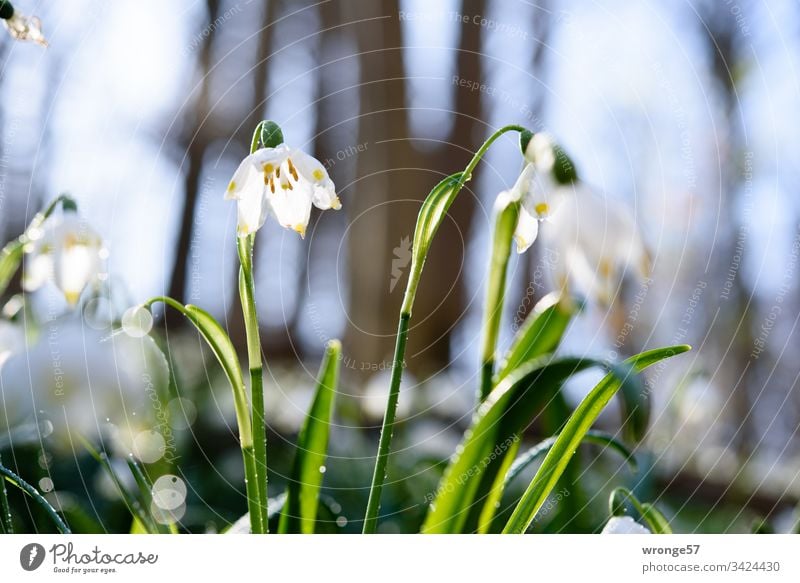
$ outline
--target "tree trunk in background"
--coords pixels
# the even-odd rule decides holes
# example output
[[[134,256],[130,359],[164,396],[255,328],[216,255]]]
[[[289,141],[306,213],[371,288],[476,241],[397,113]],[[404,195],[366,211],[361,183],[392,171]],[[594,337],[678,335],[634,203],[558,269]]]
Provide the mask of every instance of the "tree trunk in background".
[[[209,143],[213,137],[209,129],[209,80],[212,50],[215,35],[213,31],[204,36],[199,51],[198,62],[201,76],[197,98],[185,113],[187,126],[184,187],[184,201],[171,278],[167,295],[182,301],[186,292],[187,269],[199,189],[199,184],[204,154]],[[206,0],[207,22],[213,23],[219,14],[219,0]],[[176,325],[182,322],[183,318],[171,311],[166,311],[167,319],[170,325]]]
[[[702,31],[712,60],[712,70],[724,109],[726,124],[722,129],[728,133],[717,140],[722,159],[719,174],[721,202],[720,207],[727,215],[721,223],[729,228],[720,232],[717,258],[710,263],[720,271],[715,275],[721,285],[726,282],[733,257],[741,253],[738,269],[733,277],[727,299],[721,299],[719,324],[720,332],[714,336],[719,343],[719,377],[729,389],[733,423],[738,424],[732,437],[732,444],[741,459],[748,459],[758,438],[753,431],[751,390],[757,361],[749,358],[753,347],[753,317],[756,312],[756,296],[745,284],[741,270],[744,265],[744,247],[747,241],[741,238],[743,221],[740,215],[742,178],[740,171],[747,147],[739,127],[741,116],[734,76],[738,68],[735,46],[738,41],[736,22],[732,16],[721,18],[710,3],[703,23],[710,28]]]
[[[347,241],[350,266],[350,298],[346,339],[347,355],[357,370],[391,362],[397,318],[405,281],[404,277],[390,294],[391,268],[394,248],[402,248],[401,242],[410,240],[420,200],[439,177],[419,168],[420,160],[409,139],[404,65],[398,1],[393,0],[358,3],[358,10],[351,4],[342,4],[348,11],[348,21],[364,20],[353,26],[360,54],[359,123],[358,144],[366,144],[366,150],[358,156],[355,190],[345,207],[350,221]]]
[[[449,211],[449,219],[445,220],[432,246],[418,294],[415,313],[416,330],[409,340],[408,354],[420,361],[417,367],[423,375],[434,374],[450,362],[450,341],[452,333],[467,310],[468,302],[473,301],[482,306],[483,298],[480,294],[470,293],[465,289],[466,248],[470,238],[475,213],[479,203],[479,194],[472,190],[479,180],[481,170],[480,166]],[[437,170],[445,176],[464,169],[481,142],[494,131],[487,123],[483,105],[482,92],[454,87],[453,126],[435,160]],[[484,74],[481,51],[484,27],[458,22],[459,34],[455,75],[461,78],[484,82]],[[460,13],[466,15],[485,15],[487,8],[487,0],[461,0]],[[427,190],[434,185],[432,180]]]

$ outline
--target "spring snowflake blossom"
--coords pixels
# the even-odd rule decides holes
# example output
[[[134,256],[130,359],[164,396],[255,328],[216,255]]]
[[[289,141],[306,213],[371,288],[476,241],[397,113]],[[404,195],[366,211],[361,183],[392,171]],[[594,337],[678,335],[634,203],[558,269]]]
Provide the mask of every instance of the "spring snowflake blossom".
[[[41,22],[39,18],[34,16],[29,18],[25,16],[18,11],[14,10],[12,15],[8,18],[3,18],[3,23],[9,33],[15,40],[26,41],[31,41],[43,46],[47,46],[48,44],[43,34]]]
[[[322,210],[342,208],[336,193],[334,184],[322,163],[298,149],[282,144],[275,147],[261,148],[244,159],[236,171],[228,186],[225,197],[238,202],[238,232],[240,236],[245,236],[256,232],[264,223],[271,212],[282,226],[295,231],[304,237],[309,220],[312,204]]]
[[[42,227],[28,233],[30,241],[26,246],[26,264],[22,283],[25,291],[34,291],[48,281],[52,281],[63,294],[68,304],[74,307],[87,286],[104,278],[104,261],[107,256],[107,252],[99,235],[73,212],[65,212],[63,216],[49,218]]]
[[[638,523],[628,516],[623,516],[619,517],[615,516],[610,519],[602,530],[602,534],[652,534],[650,530]]]
[[[565,287],[571,282],[582,292],[605,304],[611,303],[627,266],[634,266],[640,276],[647,278],[650,268],[649,257],[633,217],[625,206],[599,194],[577,178],[572,163],[563,151],[546,133],[532,135],[522,146],[526,165],[511,192],[522,202],[515,236],[517,251],[521,253],[528,249],[539,233],[539,221],[546,223],[541,229],[543,243],[553,252],[555,274],[558,285]]]

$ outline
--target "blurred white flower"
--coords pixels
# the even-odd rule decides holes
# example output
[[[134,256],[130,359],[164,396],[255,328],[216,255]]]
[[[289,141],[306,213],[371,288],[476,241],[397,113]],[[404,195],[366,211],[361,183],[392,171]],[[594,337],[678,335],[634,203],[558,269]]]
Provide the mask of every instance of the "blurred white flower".
[[[4,363],[16,352],[22,349],[25,343],[25,336],[23,328],[14,322],[2,319],[0,322],[0,369],[2,369]]]
[[[540,230],[538,221],[546,223],[541,229],[542,241],[551,252],[557,284],[565,289],[571,282],[581,292],[604,304],[612,302],[627,267],[634,266],[642,277],[648,277],[650,268],[648,254],[633,217],[625,206],[598,194],[578,179],[572,162],[563,150],[545,132],[528,136],[522,144],[526,165],[510,193],[523,202],[515,236],[518,252],[522,253],[531,246]]]
[[[550,216],[542,230],[542,238],[545,245],[552,253],[557,284],[566,288],[571,282],[583,293],[603,304],[611,304],[617,292],[623,276],[630,265],[643,278],[649,277],[650,263],[648,254],[633,217],[624,205],[599,195],[582,182],[577,181],[571,185],[560,186],[552,197]]]
[[[304,237],[309,219],[312,204],[321,210],[338,209],[342,206],[335,192],[335,187],[325,168],[319,161],[299,150],[282,144],[274,148],[262,148],[245,158],[236,171],[228,186],[225,197],[238,202],[238,232],[241,237],[255,232],[261,227],[270,211],[274,214],[281,226],[295,231]]]
[[[3,19],[3,23],[11,36],[16,40],[31,41],[43,46],[47,46],[48,44],[43,34],[42,29],[41,22],[38,17],[26,17],[18,11],[14,10],[13,15],[7,19]]]
[[[39,339],[32,345],[19,347],[0,371],[0,400],[4,405],[4,414],[0,416],[0,423],[11,427],[33,421],[41,422],[46,419],[52,423],[55,437],[52,444],[56,447],[81,447],[76,440],[78,435],[91,439],[102,433],[111,436],[120,453],[132,453],[151,462],[154,450],[163,450],[170,435],[155,443],[153,432],[163,435],[167,424],[166,414],[157,397],[168,382],[168,370],[164,359],[151,337],[133,338],[125,334],[118,334],[109,338],[101,332],[84,326],[79,318],[50,320],[42,329]]]
[[[650,530],[641,525],[628,516],[619,517],[615,516],[610,519],[602,530],[602,534],[652,534]]]
[[[87,285],[97,282],[103,275],[103,265],[107,252],[99,235],[73,212],[65,212],[62,216],[52,217],[47,220],[42,227],[28,232],[29,242],[26,246],[26,263],[22,281],[24,291],[34,291],[50,279],[60,290],[70,306],[75,306]]]

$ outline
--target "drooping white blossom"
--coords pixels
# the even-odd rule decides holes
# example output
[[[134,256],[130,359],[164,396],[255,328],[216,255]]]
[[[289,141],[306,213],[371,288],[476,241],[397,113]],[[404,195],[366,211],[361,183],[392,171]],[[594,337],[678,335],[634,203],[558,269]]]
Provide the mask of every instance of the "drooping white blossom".
[[[557,283],[563,287],[573,285],[581,292],[603,304],[610,304],[618,292],[623,276],[628,268],[643,278],[648,277],[650,268],[649,257],[633,216],[623,204],[599,194],[584,183],[577,182],[572,185],[560,187],[553,196],[550,215],[542,230],[542,239],[554,259],[554,266]]]
[[[236,200],[238,204],[238,232],[240,236],[245,236],[256,232],[264,223],[268,214],[273,214],[281,226],[296,231],[304,238],[309,220],[312,204],[322,210],[342,208],[336,193],[334,184],[322,163],[301,151],[282,144],[274,148],[262,148],[245,158],[240,164],[227,188],[226,199]]]
[[[3,23],[10,35],[16,40],[27,41],[31,41],[43,46],[47,46],[47,42],[43,34],[41,22],[38,17],[26,17],[15,9],[13,15],[7,19],[3,19]]]
[[[99,235],[74,212],[66,212],[60,216],[48,218],[42,226],[28,233],[30,241],[26,246],[26,260],[23,275],[23,290],[34,291],[48,281],[52,281],[62,293],[70,306],[75,306],[84,290],[89,285],[98,281],[104,277],[104,261],[107,256],[107,252]]]

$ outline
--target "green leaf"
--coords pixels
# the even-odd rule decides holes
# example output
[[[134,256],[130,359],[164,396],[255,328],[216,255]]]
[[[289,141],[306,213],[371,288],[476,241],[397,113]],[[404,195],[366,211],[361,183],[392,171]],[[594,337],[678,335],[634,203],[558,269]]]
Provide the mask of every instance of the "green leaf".
[[[622,379],[617,372],[607,374],[583,400],[572,414],[516,507],[504,529],[504,533],[524,533],[561,476],[579,444],[608,402],[633,372],[637,373],[662,360],[690,350],[688,345],[680,345],[648,351],[627,359],[624,363],[632,368]]]
[[[542,441],[529,449],[515,460],[519,443],[515,444],[517,449],[510,449],[504,462],[505,466],[500,469],[491,490],[486,497],[486,501],[481,512],[478,531],[480,533],[488,532],[504,492],[513,480],[532,463],[545,455],[556,441],[556,437],[552,437]],[[599,445],[605,448],[609,448],[617,452],[625,458],[633,472],[638,471],[638,465],[633,454],[628,447],[612,435],[597,431],[589,431],[582,442]]]
[[[624,384],[620,393],[620,398],[621,416],[623,423],[623,428],[626,436],[633,442],[638,442],[643,439],[647,431],[649,425],[651,408],[649,395],[649,391],[641,391],[629,385]]]
[[[286,495],[286,502],[280,518],[279,533],[297,533],[310,534],[314,533],[324,466],[327,455],[331,419],[337,386],[341,351],[341,343],[337,340],[333,340],[328,343],[319,372],[315,395],[303,426],[299,434],[296,453]]]
[[[163,296],[159,296],[150,299],[145,304],[146,308],[157,302],[162,302],[179,311],[191,322],[204,338],[222,367],[225,374],[233,390],[235,407],[240,436],[240,446],[244,448],[248,447],[252,448],[253,442],[249,410],[241,366],[235,349],[229,337],[223,328],[208,312],[192,304],[183,305],[171,298]]]
[[[547,454],[556,442],[557,435],[544,440],[529,449],[513,463],[505,477],[505,484],[506,488],[520,473],[532,463]],[[608,448],[620,454],[626,461],[634,472],[638,471],[638,465],[632,451],[614,436],[605,432],[595,431],[588,431],[581,441]]]
[[[484,400],[492,390],[496,348],[505,300],[506,276],[513,238],[520,212],[520,204],[505,193],[499,196],[495,205],[495,221],[484,311],[482,336],[483,340],[481,378],[478,396],[480,401]]]
[[[410,314],[421,275],[432,241],[446,214],[466,180],[462,171],[446,177],[432,189],[420,208],[416,224],[412,247],[412,255],[409,279],[400,313]]]
[[[554,351],[558,346],[568,325],[576,311],[576,304],[571,298],[562,298],[559,293],[553,292],[540,300],[526,319],[505,356],[495,377],[495,385],[504,379],[508,374],[527,362]]]
[[[629,489],[622,487],[617,487],[611,494],[609,498],[609,507],[610,513],[614,516],[624,515],[626,512],[625,502],[630,502],[641,518],[646,524],[650,531],[655,534],[672,534],[672,530],[666,517],[653,505],[649,503],[641,503]]]
[[[149,512],[149,503],[146,507],[145,502],[128,491],[125,487],[121,478],[117,472],[111,464],[107,454],[98,450],[87,440],[79,435],[79,439],[89,453],[101,466],[107,474],[116,488],[123,502],[134,520],[138,520],[148,533],[153,534],[158,534],[158,529],[156,524]]]
[[[32,486],[15,473],[0,463],[0,475],[7,481],[18,488],[29,496],[43,508],[61,534],[71,534],[71,531],[58,513],[53,507],[39,492],[36,488]]]
[[[0,296],[4,293],[17,270],[22,259],[24,251],[24,243],[22,238],[11,241],[7,244],[0,253]]]
[[[590,367],[608,365],[598,360],[577,358],[561,358],[548,361],[534,361],[523,365],[508,375],[492,392],[479,409],[454,457],[448,466],[436,492],[422,528],[424,533],[458,533],[463,531],[469,515],[479,513],[484,501],[477,498],[477,492],[491,492],[508,454],[513,451],[520,434],[530,423],[540,409],[541,393],[559,386],[569,377]]]

